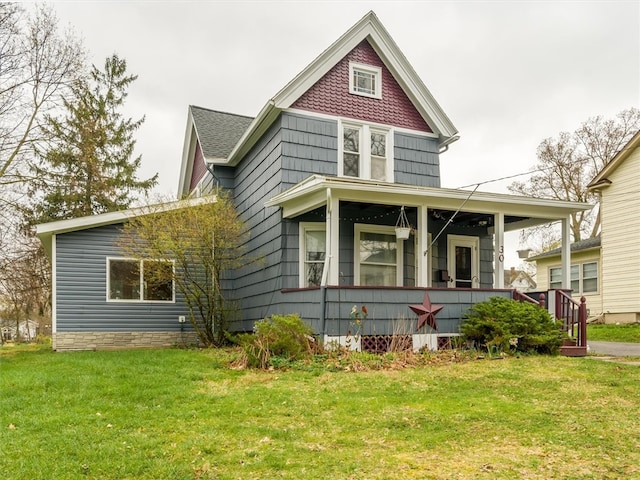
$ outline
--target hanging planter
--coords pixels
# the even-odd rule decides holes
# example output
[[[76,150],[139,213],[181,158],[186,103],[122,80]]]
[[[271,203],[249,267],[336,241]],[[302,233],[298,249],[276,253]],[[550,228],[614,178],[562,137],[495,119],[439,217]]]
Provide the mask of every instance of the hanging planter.
[[[401,208],[400,214],[395,226],[396,238],[400,240],[404,240],[408,239],[411,232],[411,227],[408,221],[405,211],[405,207],[403,205]]]

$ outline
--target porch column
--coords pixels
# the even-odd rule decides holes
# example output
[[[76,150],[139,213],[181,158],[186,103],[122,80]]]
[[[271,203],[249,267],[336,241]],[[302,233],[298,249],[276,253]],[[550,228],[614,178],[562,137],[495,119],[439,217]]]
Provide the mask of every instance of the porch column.
[[[561,256],[562,284],[562,289],[571,289],[571,265],[570,242],[571,237],[570,222],[570,217],[568,216],[561,220],[561,233],[562,237]]]
[[[504,213],[499,212],[494,215],[494,288],[504,288],[504,241]]]
[[[330,188],[327,191],[326,233],[326,237],[327,253],[329,261],[328,285],[339,285],[339,200],[333,197]]]
[[[426,287],[430,285],[429,280],[430,273],[428,268],[429,264],[428,258],[431,254],[430,250],[428,250],[430,246],[428,240],[428,210],[426,205],[421,205],[417,207],[417,226],[418,230],[417,235],[417,245],[416,250],[417,263],[416,286],[422,287]]]

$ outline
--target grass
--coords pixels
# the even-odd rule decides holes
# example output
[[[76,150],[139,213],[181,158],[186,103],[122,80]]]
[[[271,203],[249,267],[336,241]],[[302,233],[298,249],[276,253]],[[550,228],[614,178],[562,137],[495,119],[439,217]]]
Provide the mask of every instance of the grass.
[[[640,408],[640,367],[603,362],[592,358],[529,357],[449,363],[408,369],[355,372],[324,370],[317,365],[286,371],[236,370],[229,368],[229,351],[166,350],[54,353],[41,347],[19,348],[0,347],[0,477],[14,479],[261,479],[265,478],[304,479],[601,479],[640,478],[640,442],[636,423]]]
[[[640,324],[636,323],[637,324],[624,324],[620,325],[608,324],[589,324],[587,331],[587,339],[594,341],[610,341],[617,342],[640,343]]]

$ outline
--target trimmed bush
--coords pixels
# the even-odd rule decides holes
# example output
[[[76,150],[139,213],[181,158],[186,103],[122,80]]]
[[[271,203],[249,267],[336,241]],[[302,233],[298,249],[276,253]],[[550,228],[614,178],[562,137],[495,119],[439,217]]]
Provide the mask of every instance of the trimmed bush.
[[[472,342],[478,347],[484,347],[489,351],[554,354],[558,353],[562,341],[566,336],[546,310],[532,303],[521,302],[501,297],[492,297],[487,301],[479,303],[470,308],[464,319],[460,329],[464,339],[468,342]]]
[[[289,315],[274,315],[270,318],[266,318],[255,323],[253,334],[239,335],[239,342],[245,352],[247,365],[258,368],[281,368],[293,361],[308,358],[312,355],[315,341],[311,327],[303,322],[297,314]]]

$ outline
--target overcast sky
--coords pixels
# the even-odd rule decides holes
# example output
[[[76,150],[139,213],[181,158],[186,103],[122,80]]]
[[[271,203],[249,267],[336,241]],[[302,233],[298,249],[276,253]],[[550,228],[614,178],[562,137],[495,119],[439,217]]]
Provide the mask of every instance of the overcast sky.
[[[543,139],[576,129],[584,120],[597,115],[612,117],[623,109],[640,106],[640,1],[383,1],[321,1],[275,1],[53,2],[61,26],[71,25],[89,51],[91,63],[102,66],[106,57],[115,53],[127,60],[129,71],[140,76],[130,90],[126,113],[133,118],[147,117],[137,136],[137,152],[143,156],[142,178],[159,171],[159,193],[176,195],[188,104],[254,117],[270,98],[368,11],[373,10],[459,131],[461,137],[441,158],[442,186],[454,188],[529,171],[536,161],[536,148]],[[482,185],[481,191],[505,191],[506,182]]]

